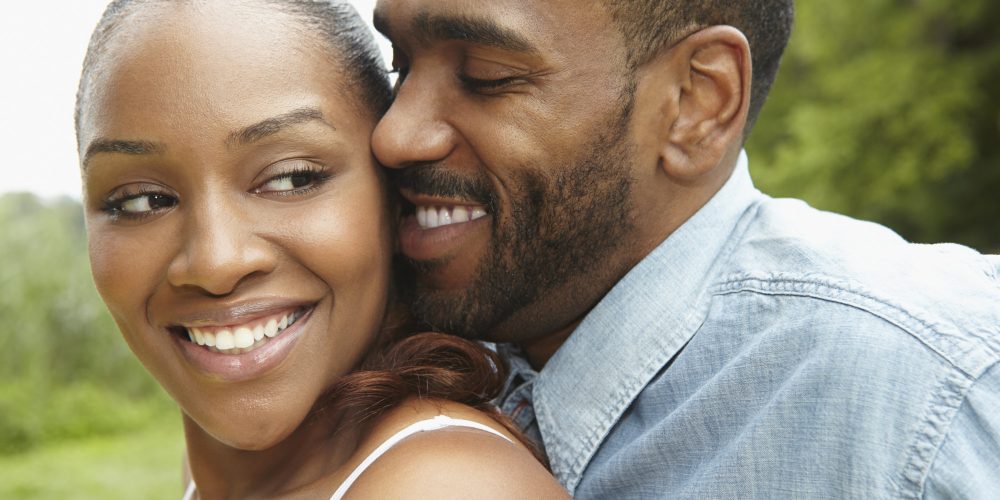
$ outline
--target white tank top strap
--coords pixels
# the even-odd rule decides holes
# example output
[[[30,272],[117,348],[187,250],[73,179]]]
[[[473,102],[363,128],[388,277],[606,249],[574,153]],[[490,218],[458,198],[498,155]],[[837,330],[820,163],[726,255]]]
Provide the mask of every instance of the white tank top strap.
[[[368,468],[379,458],[397,444],[409,436],[422,432],[438,430],[449,427],[459,427],[470,428],[487,432],[493,434],[511,442],[512,440],[495,429],[481,423],[469,420],[452,418],[445,415],[439,415],[432,418],[416,422],[397,432],[382,443],[358,465],[340,485],[330,498],[334,500],[341,500],[348,490],[361,475]],[[196,487],[193,479],[189,484],[182,500],[192,500],[196,491]]]
[[[348,490],[361,475],[368,468],[379,458],[394,446],[409,436],[422,432],[438,430],[449,427],[461,427],[475,429],[491,433],[513,443],[512,440],[495,429],[481,423],[469,420],[452,418],[445,415],[439,415],[432,418],[416,422],[399,431],[382,443],[357,466],[343,483],[337,488],[329,500],[341,500]]]
[[[194,483],[193,478],[189,483],[185,492],[182,500],[193,500],[196,489],[195,483]]]

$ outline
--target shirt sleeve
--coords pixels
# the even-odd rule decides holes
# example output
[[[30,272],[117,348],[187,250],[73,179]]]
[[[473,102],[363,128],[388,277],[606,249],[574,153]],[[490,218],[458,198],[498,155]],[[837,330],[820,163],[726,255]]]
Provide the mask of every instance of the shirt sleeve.
[[[994,365],[970,390],[964,403],[956,416],[925,481],[924,498],[933,499],[955,498],[972,499],[995,498],[1000,490],[1000,366]]]

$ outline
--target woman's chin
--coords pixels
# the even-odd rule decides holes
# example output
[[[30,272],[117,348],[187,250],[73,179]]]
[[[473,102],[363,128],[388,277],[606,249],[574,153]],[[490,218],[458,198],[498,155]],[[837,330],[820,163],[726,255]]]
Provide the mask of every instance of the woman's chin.
[[[260,451],[267,450],[287,440],[300,425],[303,419],[284,419],[277,415],[270,416],[260,415],[253,415],[257,418],[248,418],[247,414],[230,419],[220,419],[214,418],[197,420],[186,414],[185,419],[186,426],[192,431],[227,447],[244,451]]]

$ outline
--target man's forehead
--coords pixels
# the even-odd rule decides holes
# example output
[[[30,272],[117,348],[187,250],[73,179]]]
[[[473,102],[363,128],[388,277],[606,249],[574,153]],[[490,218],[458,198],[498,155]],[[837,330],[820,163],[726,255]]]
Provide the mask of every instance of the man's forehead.
[[[560,38],[560,32],[576,32],[575,36],[585,40],[596,35],[594,28],[595,14],[586,6],[597,5],[591,0],[547,0],[543,2],[518,0],[481,2],[470,2],[462,0],[378,0],[374,14],[375,28],[395,42],[405,41],[411,43],[423,44],[446,40],[464,41],[522,52],[533,52],[545,38]],[[604,21],[603,10],[598,9]]]
[[[496,47],[515,52],[535,52],[535,47],[526,36],[516,30],[506,26],[491,17],[441,13],[432,13],[426,10],[420,10],[403,24],[402,28],[396,27],[396,33],[403,31],[417,43],[427,44],[439,41],[461,41]],[[395,39],[393,29],[387,20],[376,12],[375,21],[376,28],[391,39]]]

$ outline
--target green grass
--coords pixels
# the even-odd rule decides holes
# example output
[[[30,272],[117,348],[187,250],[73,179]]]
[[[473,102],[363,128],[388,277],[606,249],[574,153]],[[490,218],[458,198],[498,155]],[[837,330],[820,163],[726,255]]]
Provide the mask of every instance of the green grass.
[[[0,456],[0,499],[164,499],[177,500],[182,496],[181,473],[181,459],[184,446],[179,417],[166,417],[138,430],[109,436],[81,439],[46,445],[22,454]]]

